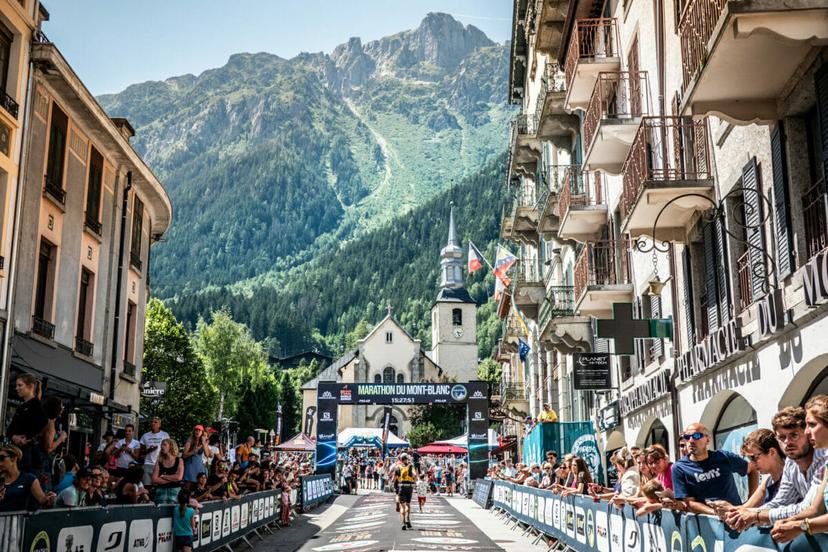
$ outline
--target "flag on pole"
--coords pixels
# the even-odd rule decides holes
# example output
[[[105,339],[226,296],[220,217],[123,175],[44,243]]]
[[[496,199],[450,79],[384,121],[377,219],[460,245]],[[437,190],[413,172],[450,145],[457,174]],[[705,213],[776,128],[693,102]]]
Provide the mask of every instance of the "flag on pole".
[[[469,274],[473,273],[483,268],[483,256],[476,247],[473,242],[469,241],[468,262],[468,270]]]
[[[509,269],[514,265],[517,260],[517,258],[507,250],[498,244],[497,248],[495,262],[493,269],[493,273],[498,280],[503,280],[504,285],[506,286],[510,285],[511,281],[506,275]]]
[[[512,301],[511,307],[513,312],[525,334],[528,337],[530,334],[528,327],[522,315],[513,302]]]
[[[518,351],[520,360],[522,361],[526,360],[531,349],[527,342],[519,338],[518,343]]]
[[[503,293],[506,289],[506,285],[500,277],[496,278],[494,294],[494,300],[499,302]]]

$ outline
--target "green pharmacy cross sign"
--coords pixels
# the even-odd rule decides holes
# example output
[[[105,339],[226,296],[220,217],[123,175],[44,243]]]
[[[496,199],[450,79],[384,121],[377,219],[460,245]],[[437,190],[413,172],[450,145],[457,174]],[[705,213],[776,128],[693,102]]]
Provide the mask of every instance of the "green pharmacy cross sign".
[[[635,339],[673,338],[673,319],[633,319],[633,303],[613,303],[613,319],[598,319],[596,336],[600,338],[610,338],[614,340],[615,354],[622,355],[635,355]]]

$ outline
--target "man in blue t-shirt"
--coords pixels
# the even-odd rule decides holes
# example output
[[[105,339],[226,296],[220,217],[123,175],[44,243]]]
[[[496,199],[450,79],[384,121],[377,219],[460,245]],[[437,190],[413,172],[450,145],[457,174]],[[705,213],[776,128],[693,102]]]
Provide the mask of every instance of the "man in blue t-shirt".
[[[681,438],[686,445],[687,455],[673,465],[672,472],[675,500],[680,501],[677,508],[695,513],[715,515],[714,509],[707,505],[706,501],[724,500],[734,505],[738,505],[742,502],[736,487],[733,475],[748,476],[750,495],[758,484],[758,473],[754,466],[741,457],[728,451],[708,451],[710,440],[710,432],[703,424],[696,423],[688,426]]]

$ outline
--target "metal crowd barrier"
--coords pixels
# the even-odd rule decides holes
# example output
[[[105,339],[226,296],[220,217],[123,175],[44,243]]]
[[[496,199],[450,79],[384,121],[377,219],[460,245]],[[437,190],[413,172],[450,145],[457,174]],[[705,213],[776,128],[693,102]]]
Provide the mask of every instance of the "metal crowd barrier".
[[[174,543],[172,527],[172,505],[139,504],[102,507],[52,509],[33,512],[16,512],[0,515],[0,551],[24,550],[28,552],[50,552],[55,550],[125,552],[129,550],[147,550],[159,552],[172,552]],[[280,491],[264,491],[245,495],[238,500],[205,502],[197,517],[197,533],[194,537],[194,548],[206,552],[224,548],[238,541],[243,541],[250,545],[249,536],[255,535],[262,539],[261,530],[272,533],[271,528],[279,518]]]
[[[547,536],[550,550],[588,552],[818,552],[828,550],[828,533],[813,536],[803,535],[785,545],[777,544],[770,536],[770,527],[755,527],[743,532],[732,531],[716,517],[663,510],[638,518],[630,505],[621,509],[611,506],[605,501],[595,501],[589,497],[578,495],[562,498],[552,492],[501,481],[494,481],[492,511],[499,518],[512,524],[511,528],[535,536],[535,544]]]

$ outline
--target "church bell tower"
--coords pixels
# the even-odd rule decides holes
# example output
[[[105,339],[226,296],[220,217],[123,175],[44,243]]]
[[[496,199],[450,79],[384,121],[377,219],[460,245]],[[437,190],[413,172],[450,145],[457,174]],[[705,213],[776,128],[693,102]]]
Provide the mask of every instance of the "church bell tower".
[[[446,246],[441,251],[441,273],[440,288],[435,302],[432,308],[432,346],[431,357],[444,371],[446,375],[459,381],[477,380],[478,351],[476,339],[476,305],[464,286],[463,277],[463,252],[457,236],[454,218],[453,202],[450,211],[448,238]]]

